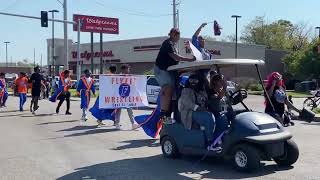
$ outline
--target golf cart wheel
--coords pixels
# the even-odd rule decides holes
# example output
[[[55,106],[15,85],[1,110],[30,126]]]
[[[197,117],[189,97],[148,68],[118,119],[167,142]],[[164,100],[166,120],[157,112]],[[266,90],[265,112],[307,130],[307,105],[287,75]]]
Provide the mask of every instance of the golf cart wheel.
[[[299,155],[299,150],[297,144],[291,139],[290,139],[285,142],[284,156],[283,154],[282,156],[273,158],[276,163],[281,166],[290,166],[295,163],[298,159]]]
[[[172,140],[174,139],[168,136],[166,136],[162,139],[161,143],[163,155],[167,158],[177,158],[179,156],[179,152],[176,144],[174,140]]]
[[[257,148],[252,145],[248,144],[241,144],[237,146],[236,146],[233,152],[233,162],[236,169],[240,171],[249,172],[259,168],[261,159],[260,156],[260,152]]]
[[[303,103],[303,108],[310,110],[312,110],[317,107],[317,106],[314,100],[310,98],[306,99]]]

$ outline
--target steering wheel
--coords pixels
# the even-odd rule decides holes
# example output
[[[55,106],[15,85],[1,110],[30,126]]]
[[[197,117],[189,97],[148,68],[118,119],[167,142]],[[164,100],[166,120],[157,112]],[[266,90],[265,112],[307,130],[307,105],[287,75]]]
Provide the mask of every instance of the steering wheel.
[[[230,97],[232,101],[232,105],[235,105],[242,102],[246,97],[247,99],[248,94],[246,90],[245,89],[241,89],[231,94]]]

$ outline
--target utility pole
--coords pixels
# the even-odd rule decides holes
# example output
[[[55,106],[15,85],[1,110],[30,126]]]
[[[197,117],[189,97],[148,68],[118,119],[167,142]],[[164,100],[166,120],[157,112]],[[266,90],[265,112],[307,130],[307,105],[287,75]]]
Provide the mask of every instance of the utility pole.
[[[54,21],[52,21],[52,53],[51,51],[52,57],[51,68],[49,68],[49,74],[51,77],[53,73],[54,75],[54,68],[55,70],[54,66],[55,62],[54,64],[55,58],[55,48],[54,33]],[[54,13],[58,13],[60,11],[56,10],[51,10],[47,12],[51,12],[52,14],[52,19],[54,19]]]
[[[64,0],[63,4],[64,14],[64,22],[65,20],[64,25],[64,60],[66,64],[67,65],[63,68],[65,69],[69,69],[69,57],[68,40],[68,27],[66,22],[67,20],[67,0]]]
[[[176,8],[176,4],[177,6],[176,1],[177,0],[173,0],[173,28],[177,28],[177,24],[176,19],[177,21],[176,16],[176,12],[177,14]]]
[[[35,47],[34,50],[34,64],[33,62],[34,66],[32,67],[35,67]]]
[[[6,67],[8,67],[8,51],[7,47],[10,42],[8,41],[7,41],[3,43],[7,44],[6,45]]]
[[[236,20],[236,32],[235,47],[235,57],[237,60],[238,56],[238,18],[241,18],[241,16],[237,15],[232,15],[231,18],[235,18]],[[238,77],[238,66],[235,66],[235,77]]]
[[[42,61],[42,55],[41,53],[40,60],[40,65],[42,69],[42,64],[43,66]]]
[[[231,17],[236,19],[236,32],[235,47],[235,58],[239,57],[238,56],[238,18],[241,18],[241,16],[237,15],[232,15]]]

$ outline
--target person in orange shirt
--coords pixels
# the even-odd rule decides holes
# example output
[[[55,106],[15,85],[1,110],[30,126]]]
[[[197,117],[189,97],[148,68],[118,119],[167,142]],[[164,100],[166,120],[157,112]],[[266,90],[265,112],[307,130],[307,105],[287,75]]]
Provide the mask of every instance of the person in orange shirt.
[[[15,80],[14,85],[17,87],[20,101],[19,104],[20,111],[23,111],[23,106],[25,103],[27,99],[28,82],[28,78],[27,80],[26,75],[24,72],[20,72],[20,73],[19,77]]]

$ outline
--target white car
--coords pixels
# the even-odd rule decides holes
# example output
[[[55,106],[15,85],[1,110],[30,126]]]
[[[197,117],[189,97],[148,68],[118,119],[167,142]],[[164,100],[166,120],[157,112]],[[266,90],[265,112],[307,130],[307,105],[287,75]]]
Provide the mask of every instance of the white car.
[[[236,83],[231,81],[227,81],[227,85],[226,90],[229,94],[233,94],[236,90],[237,83],[236,85]]]
[[[158,83],[154,76],[150,76],[149,78],[148,76],[147,83],[147,98],[149,103],[153,103],[155,104],[157,103],[157,99],[160,91],[161,89],[161,88]]]

